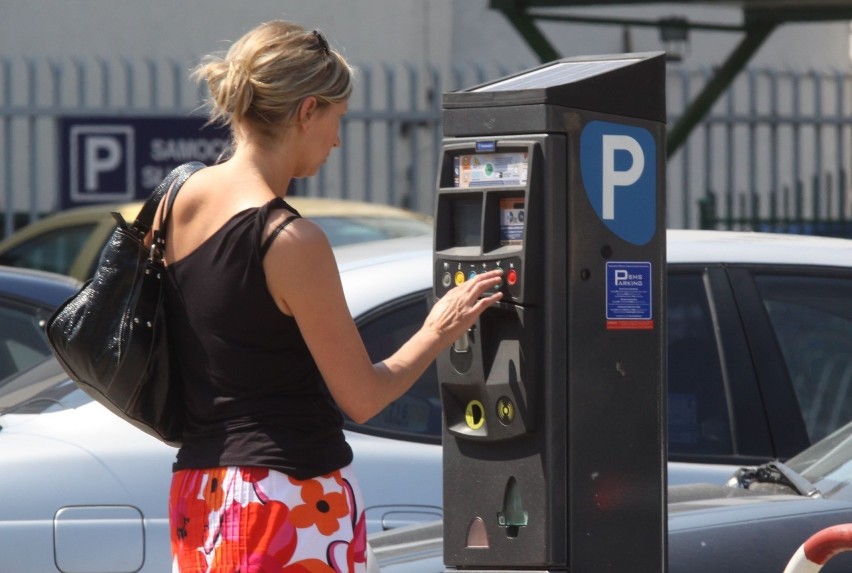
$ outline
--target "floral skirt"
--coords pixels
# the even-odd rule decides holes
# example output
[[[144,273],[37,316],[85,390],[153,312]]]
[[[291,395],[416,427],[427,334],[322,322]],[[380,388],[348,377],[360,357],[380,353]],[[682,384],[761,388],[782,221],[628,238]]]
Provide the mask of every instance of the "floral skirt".
[[[298,480],[274,470],[250,467],[224,467],[198,470],[180,470],[173,475],[169,504],[173,573],[364,573],[366,569],[366,523],[360,491],[349,467],[318,478]]]

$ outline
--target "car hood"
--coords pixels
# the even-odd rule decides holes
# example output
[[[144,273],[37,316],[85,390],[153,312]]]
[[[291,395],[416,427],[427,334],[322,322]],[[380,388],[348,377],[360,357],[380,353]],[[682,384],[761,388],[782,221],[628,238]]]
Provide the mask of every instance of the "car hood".
[[[728,526],[738,523],[750,523],[760,520],[781,519],[806,513],[841,511],[852,511],[852,504],[846,501],[807,497],[785,492],[783,487],[775,491],[755,491],[710,484],[696,484],[669,488],[668,498],[669,533],[698,528],[706,528]]]
[[[830,526],[852,522],[852,503],[835,499],[815,498],[786,494],[757,493],[714,486],[704,486],[704,495],[677,502],[677,492],[672,493],[669,509],[668,529],[669,573],[708,573],[722,571],[747,571],[751,573],[776,573],[783,570],[799,546],[812,535]],[[845,555],[830,565],[839,565],[842,569],[826,568],[831,571],[850,570],[851,555]],[[708,497],[715,488],[719,495]]]

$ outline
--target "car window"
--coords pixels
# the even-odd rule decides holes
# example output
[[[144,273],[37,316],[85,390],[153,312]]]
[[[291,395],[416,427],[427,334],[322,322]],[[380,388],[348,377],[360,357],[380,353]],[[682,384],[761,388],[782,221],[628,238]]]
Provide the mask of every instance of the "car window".
[[[790,275],[763,275],[755,275],[755,281],[775,332],[794,388],[811,442],[820,439],[852,419],[852,279],[837,277]]]
[[[38,375],[51,368],[45,368],[46,364],[43,362],[30,370],[13,377],[8,383],[0,387],[0,415],[9,414],[38,414],[62,411],[71,408],[75,408],[89,403],[94,400],[88,395],[74,382],[66,377],[58,378],[54,375],[46,378]],[[7,386],[13,386],[12,391],[6,392]]]
[[[668,353],[668,430],[669,452],[679,454],[733,454],[730,420],[724,382],[713,320],[702,273],[669,274],[667,295]]]
[[[392,403],[380,413],[364,424],[358,425],[350,421],[346,424],[351,429],[400,439],[433,443],[440,443],[441,433],[441,407],[436,367],[434,363],[407,393]],[[388,306],[359,321],[359,329],[371,359],[376,362],[388,357],[394,352],[420,328],[428,312],[428,293],[424,292],[412,297],[407,297]]]
[[[0,300],[0,385],[15,374],[31,367],[51,354],[43,332],[43,324],[49,314],[44,310],[12,301]]]
[[[702,275],[696,274],[672,274],[668,284],[668,348],[669,372],[668,435],[670,452],[682,454],[731,454],[733,449],[726,393],[715,335],[715,330]],[[352,429],[407,439],[439,443],[441,432],[441,413],[436,368],[434,364],[409,392],[364,425],[347,424]],[[389,356],[420,327],[428,311],[426,293],[420,297],[390,306],[359,323],[359,329],[372,360],[377,361]]]
[[[59,229],[41,234],[14,247],[0,256],[0,264],[12,266],[38,269],[61,274],[68,274],[75,259],[97,224],[92,223]]]

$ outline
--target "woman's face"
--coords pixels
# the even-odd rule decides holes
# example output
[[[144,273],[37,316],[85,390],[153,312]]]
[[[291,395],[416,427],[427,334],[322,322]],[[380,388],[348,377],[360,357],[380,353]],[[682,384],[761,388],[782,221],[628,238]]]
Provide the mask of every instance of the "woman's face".
[[[306,133],[305,154],[301,172],[297,173],[296,177],[305,177],[315,175],[327,159],[332,149],[340,146],[339,131],[341,118],[345,115],[348,109],[348,101],[339,103],[333,103],[319,107],[307,119],[308,124]]]

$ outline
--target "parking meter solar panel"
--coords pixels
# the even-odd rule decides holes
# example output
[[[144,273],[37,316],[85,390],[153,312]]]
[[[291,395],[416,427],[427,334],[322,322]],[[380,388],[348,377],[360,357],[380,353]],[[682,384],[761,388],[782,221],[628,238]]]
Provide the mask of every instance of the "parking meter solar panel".
[[[660,85],[665,85],[665,66],[660,66],[660,59],[664,60],[664,54],[655,53],[619,54],[595,57],[585,56],[564,59],[458,91],[443,93],[444,121],[444,136],[482,136],[490,133],[515,134],[558,131],[563,132],[570,130],[570,125],[560,125],[541,112],[552,113],[556,110],[530,107],[540,104],[666,123],[665,97],[658,97]],[[489,108],[489,118],[479,117],[469,112],[473,109]]]
[[[561,62],[501,81],[472,89],[471,92],[485,92],[519,90],[550,87],[580,81],[587,78],[614,70],[635,63],[638,59],[623,59],[582,62]]]
[[[632,571],[663,571],[665,556],[664,332],[665,328],[665,56],[655,53],[569,58],[443,96],[443,140],[438,169],[433,266],[435,297],[492,268],[503,269],[502,300],[482,314],[474,328],[438,357],[438,381],[441,389],[444,484],[444,560],[449,573]]]

